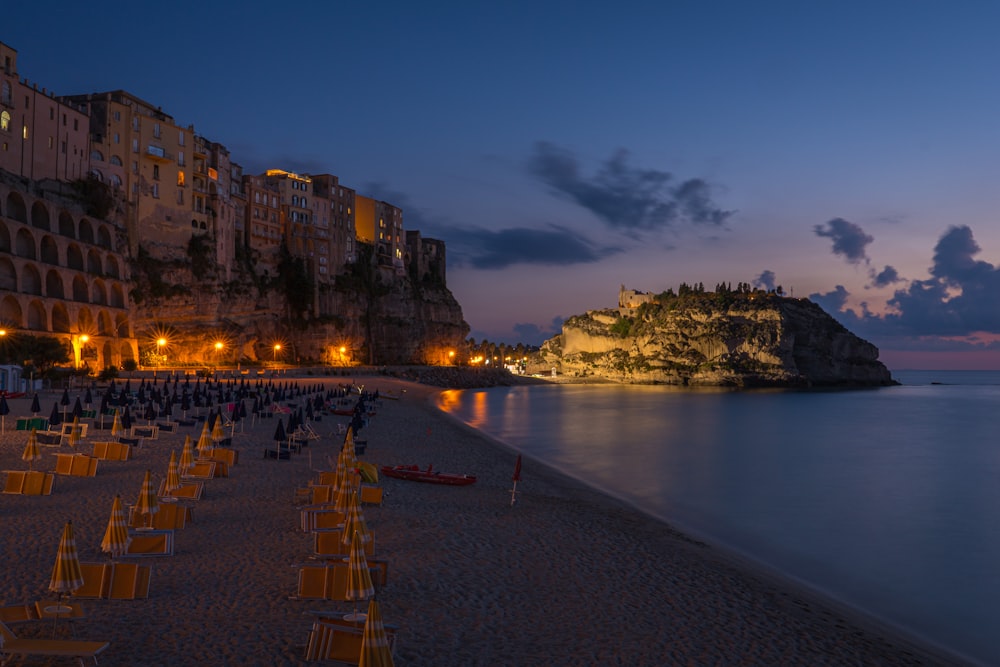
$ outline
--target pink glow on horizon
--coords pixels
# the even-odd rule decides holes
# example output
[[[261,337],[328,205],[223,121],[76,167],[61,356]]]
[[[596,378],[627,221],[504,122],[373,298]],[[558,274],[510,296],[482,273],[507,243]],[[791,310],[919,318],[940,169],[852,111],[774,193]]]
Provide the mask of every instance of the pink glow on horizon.
[[[939,352],[910,350],[897,350],[881,349],[879,359],[892,371],[903,370],[1000,370],[1000,350],[966,351],[943,351]]]

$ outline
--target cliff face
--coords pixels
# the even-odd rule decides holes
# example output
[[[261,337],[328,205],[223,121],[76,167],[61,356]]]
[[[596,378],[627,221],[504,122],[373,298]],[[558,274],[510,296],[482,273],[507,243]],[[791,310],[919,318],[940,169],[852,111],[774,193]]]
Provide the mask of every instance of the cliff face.
[[[383,364],[409,364],[442,363],[450,350],[457,349],[470,332],[460,306],[446,286],[438,284],[415,284],[405,276],[378,277],[374,289],[362,289],[354,280],[338,278],[334,285],[317,288],[311,306],[304,312],[293,313],[288,295],[278,286],[264,282],[247,272],[228,282],[219,281],[213,273],[198,276],[189,261],[164,262],[145,257],[133,267],[133,325],[142,349],[148,349],[152,332],[160,332],[170,340],[168,353],[171,362],[207,364],[264,361]],[[215,351],[214,342],[223,339],[226,345],[220,354]],[[274,343],[281,342],[281,352],[274,351]]]
[[[540,352],[544,370],[554,367],[564,375],[601,377],[618,382],[712,386],[879,386],[893,383],[889,370],[878,360],[878,348],[852,334],[812,301],[760,294],[723,298],[709,293],[692,298],[673,298],[644,305],[633,318],[622,318],[616,309],[593,311],[566,320],[561,334],[546,342]]]

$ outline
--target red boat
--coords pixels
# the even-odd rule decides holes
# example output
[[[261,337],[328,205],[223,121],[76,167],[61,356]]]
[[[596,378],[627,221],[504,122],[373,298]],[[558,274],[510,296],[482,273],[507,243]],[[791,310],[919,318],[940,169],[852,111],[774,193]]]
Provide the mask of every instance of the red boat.
[[[476,476],[471,475],[447,473],[433,471],[430,466],[423,470],[415,465],[399,465],[395,466],[382,466],[381,471],[384,476],[407,480],[431,483],[463,486],[473,484],[477,480]]]

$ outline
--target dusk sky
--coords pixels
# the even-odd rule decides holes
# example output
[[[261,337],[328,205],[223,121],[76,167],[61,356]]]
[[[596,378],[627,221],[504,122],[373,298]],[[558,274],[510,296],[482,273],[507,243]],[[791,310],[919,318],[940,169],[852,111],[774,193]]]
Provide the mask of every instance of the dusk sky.
[[[209,139],[226,145],[248,174],[271,168],[338,175],[345,185],[403,208],[404,227],[447,242],[449,283],[477,340],[538,343],[558,332],[562,318],[616,305],[619,285],[652,293],[689,283],[751,282],[815,300],[853,331],[876,344],[889,368],[1000,368],[1000,39],[1000,4],[988,2],[695,2],[684,2],[440,2],[168,3],[103,6],[77,2],[15,3],[5,7],[0,40],[18,50],[19,75],[59,95],[123,89],[155,105]]]

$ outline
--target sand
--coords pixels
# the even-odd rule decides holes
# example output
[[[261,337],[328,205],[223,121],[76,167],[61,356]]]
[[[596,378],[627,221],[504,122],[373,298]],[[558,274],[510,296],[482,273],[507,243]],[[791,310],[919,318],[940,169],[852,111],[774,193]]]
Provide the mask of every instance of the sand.
[[[377,555],[389,561],[389,583],[377,594],[385,622],[398,627],[396,665],[910,665],[957,664],[936,653],[701,542],[534,461],[524,459],[516,506],[509,504],[516,453],[441,414],[429,401],[440,389],[383,377],[354,378],[368,388],[399,393],[401,400],[385,400],[361,436],[369,441],[364,460],[382,464],[433,464],[435,469],[477,474],[476,485],[458,488],[386,479],[384,504],[364,507],[366,520],[375,535]],[[141,559],[154,567],[148,600],[83,600],[85,617],[54,629],[61,636],[111,641],[101,665],[302,665],[313,611],[352,611],[353,603],[296,600],[296,564],[311,562],[312,537],[300,529],[294,490],[308,483],[342,444],[335,427],[349,418],[327,416],[313,426],[323,437],[287,461],[264,460],[262,452],[271,442],[276,420],[265,420],[235,436],[240,459],[229,477],[208,481],[204,499],[192,502],[194,522],[176,533],[176,555]],[[96,477],[57,477],[51,497],[0,495],[0,600],[8,604],[52,598],[46,590],[63,524],[72,519],[81,561],[98,562],[107,558],[99,549],[115,493],[134,504],[146,469],[162,480],[172,450],[179,452],[188,428],[145,443],[131,462],[101,462]],[[0,470],[21,470],[26,433],[12,430],[15,417],[28,415],[28,400],[12,401],[6,432],[0,439]],[[49,622],[30,622],[12,626],[20,636],[53,636]],[[288,382],[334,386],[342,378],[287,378]],[[42,415],[47,415],[62,392],[42,394]],[[35,469],[54,469],[54,452],[49,447]],[[98,434],[92,432],[80,449],[88,453]]]

